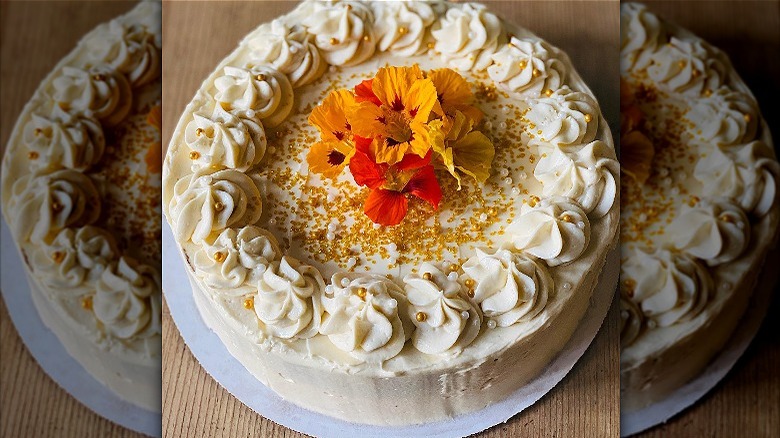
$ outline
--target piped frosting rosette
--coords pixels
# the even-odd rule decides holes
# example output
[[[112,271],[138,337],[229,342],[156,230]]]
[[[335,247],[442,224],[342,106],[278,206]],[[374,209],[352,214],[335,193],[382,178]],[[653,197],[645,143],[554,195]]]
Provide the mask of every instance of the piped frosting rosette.
[[[499,18],[488,11],[484,5],[473,3],[466,3],[462,5],[449,7],[442,17],[434,24],[431,33],[435,41],[435,51],[441,54],[442,60],[454,68],[463,71],[469,70],[480,71],[485,70],[491,64],[493,55],[506,40],[505,31]]]
[[[562,86],[566,79],[566,67],[559,58],[559,51],[538,38],[525,38],[519,39],[513,37],[510,42],[491,56],[493,63],[488,69],[489,76],[499,87],[507,91],[524,94],[534,97],[556,90]]]

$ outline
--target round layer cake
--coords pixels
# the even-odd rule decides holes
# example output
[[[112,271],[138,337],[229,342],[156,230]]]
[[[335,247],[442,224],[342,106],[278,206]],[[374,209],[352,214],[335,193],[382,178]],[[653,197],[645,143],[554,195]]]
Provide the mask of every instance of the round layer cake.
[[[44,80],[23,110],[10,137],[2,163],[2,196],[3,212],[25,265],[33,302],[43,322],[56,334],[68,352],[92,375],[124,399],[151,411],[160,411],[161,290],[159,273],[161,220],[160,197],[161,147],[160,143],[161,51],[160,3],[147,2],[89,32]]]
[[[687,31],[656,16],[642,4],[621,5],[621,165],[627,175],[622,179],[621,240],[621,313],[623,325],[621,337],[621,408],[632,412],[661,400],[697,375],[722,348],[744,313],[769,250],[775,245],[780,211],[777,201],[779,167],[772,146],[771,135],[754,98],[722,52]]]
[[[403,425],[439,420],[482,408],[507,397],[537,375],[566,344],[586,311],[608,251],[616,246],[618,221],[618,169],[611,135],[594,97],[563,53],[528,31],[503,22],[481,4],[434,2],[304,2],[291,12],[250,32],[210,75],[185,110],[173,134],[163,167],[163,210],[180,247],[200,314],[232,354],[254,375],[283,398],[308,409],[353,422],[383,425]]]

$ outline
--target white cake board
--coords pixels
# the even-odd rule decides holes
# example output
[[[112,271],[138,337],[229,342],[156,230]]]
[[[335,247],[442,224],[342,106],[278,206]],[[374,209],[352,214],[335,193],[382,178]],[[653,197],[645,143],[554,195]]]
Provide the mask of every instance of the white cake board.
[[[352,423],[307,410],[284,400],[260,382],[236,359],[230,354],[217,335],[206,326],[197,309],[181,253],[166,222],[163,227],[163,290],[172,316],[188,347],[206,371],[231,394],[260,415],[286,427],[307,434],[320,437],[368,436],[377,438],[419,436],[432,437],[450,437],[470,435],[506,421],[537,401],[562,380],[587,349],[598,332],[614,298],[619,271],[619,252],[617,248],[610,253],[586,314],[566,346],[538,376],[505,400],[473,413],[462,415],[448,420],[401,427],[386,427]]]
[[[627,437],[666,422],[692,405],[717,385],[733,367],[745,351],[759,330],[772,299],[774,287],[777,282],[780,263],[780,248],[776,248],[768,255],[747,309],[736,329],[722,350],[704,370],[701,374],[672,393],[665,399],[640,410],[631,412],[621,412],[621,437]]]
[[[34,305],[26,276],[26,271],[19,253],[11,236],[10,230],[4,221],[0,221],[2,230],[0,236],[0,288],[12,321],[25,345],[40,366],[58,385],[82,404],[100,416],[129,429],[151,436],[157,437],[161,436],[162,414],[144,409],[122,399],[115,393],[91,376],[66,350],[54,333],[49,330],[40,318]]]

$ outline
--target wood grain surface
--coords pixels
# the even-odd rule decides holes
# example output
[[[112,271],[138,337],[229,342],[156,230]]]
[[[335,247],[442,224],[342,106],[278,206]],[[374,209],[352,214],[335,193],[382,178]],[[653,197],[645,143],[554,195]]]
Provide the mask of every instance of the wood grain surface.
[[[642,438],[689,437],[780,437],[780,319],[776,318],[780,310],[780,288],[775,287],[774,298],[761,329],[749,348],[726,377],[710,392],[694,406],[678,415],[666,424],[639,435]],[[780,111],[776,99],[780,93],[780,1],[712,1],[704,7],[702,2],[648,1],[649,8],[665,18],[687,28],[728,54],[736,70],[757,98],[763,115],[768,120],[774,139],[776,153],[780,142]]]
[[[99,24],[130,10],[135,4],[130,2],[12,2],[2,1],[0,5],[0,141],[3,152],[19,113],[39,84],[61,59],[74,48],[81,37]],[[26,349],[11,321],[4,300],[0,305],[0,437],[136,437],[143,436],[115,424],[97,415],[73,398],[46,375]],[[22,273],[0,272],[2,276],[13,275],[15,281],[27,282]]]
[[[204,79],[249,30],[295,7],[291,2],[181,4],[176,2],[163,4],[164,55],[163,72],[163,138],[166,145],[185,106],[189,102]],[[483,437],[534,436],[599,437],[617,436],[619,426],[618,341],[617,308],[612,307],[606,324],[595,341],[571,373],[556,387],[537,403],[508,422],[477,435]],[[234,436],[289,437],[301,435],[260,416],[232,396],[204,371],[186,347],[166,309],[163,320],[163,437],[230,437]],[[568,52],[577,68],[596,94],[608,119],[617,125],[618,110],[618,85],[619,15],[615,2],[497,2],[490,5],[502,18],[526,27]]]

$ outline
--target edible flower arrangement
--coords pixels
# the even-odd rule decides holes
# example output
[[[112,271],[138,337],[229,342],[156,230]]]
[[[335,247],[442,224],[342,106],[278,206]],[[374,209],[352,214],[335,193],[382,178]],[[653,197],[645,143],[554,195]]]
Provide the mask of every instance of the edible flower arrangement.
[[[474,105],[474,97],[468,82],[455,71],[446,68],[423,72],[415,65],[410,67],[383,67],[372,78],[363,81],[352,89],[335,89],[310,113],[309,122],[319,130],[321,139],[309,149],[307,160],[310,171],[329,178],[336,178],[347,168],[357,184],[371,190],[364,204],[364,213],[375,223],[388,226],[400,224],[408,212],[408,197],[413,196],[425,200],[436,210],[443,195],[435,168],[443,169],[460,184],[465,175],[483,184],[488,178],[495,151],[491,140],[475,128],[483,117],[482,111]]]

